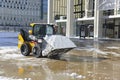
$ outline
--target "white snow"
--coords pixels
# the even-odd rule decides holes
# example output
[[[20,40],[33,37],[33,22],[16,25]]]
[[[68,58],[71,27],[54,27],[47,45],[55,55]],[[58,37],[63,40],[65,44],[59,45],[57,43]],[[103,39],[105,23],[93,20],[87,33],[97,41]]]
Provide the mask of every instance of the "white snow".
[[[7,46],[5,47],[0,47],[0,53],[5,53],[18,50],[18,48],[14,46]]]
[[[85,76],[81,75],[78,74],[73,72],[74,73],[61,73],[64,75],[71,77],[75,79],[75,78],[80,79],[82,79],[87,78]]]
[[[53,50],[58,49],[72,48],[75,48],[76,46],[70,39],[64,36],[58,35],[54,35],[50,36],[47,36],[43,39],[48,43],[42,53],[43,56],[49,55],[47,54]]]
[[[54,49],[58,49],[69,48],[75,48],[76,46],[70,39],[64,36],[58,35],[53,35],[51,36],[47,36],[44,38],[48,44],[49,43]]]
[[[0,80],[25,80],[23,79],[17,79],[9,78],[1,76],[0,75]]]
[[[109,49],[120,49],[120,47],[110,46],[112,47],[106,47]]]
[[[19,51],[17,47],[0,47],[0,58],[7,59],[16,59],[24,57],[20,54],[19,55]]]

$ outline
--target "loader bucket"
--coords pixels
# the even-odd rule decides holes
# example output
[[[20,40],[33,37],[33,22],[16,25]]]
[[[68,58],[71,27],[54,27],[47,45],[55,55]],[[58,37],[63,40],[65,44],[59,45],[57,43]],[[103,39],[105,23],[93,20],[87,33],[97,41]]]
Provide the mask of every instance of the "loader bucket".
[[[62,54],[67,52],[76,47],[76,45],[68,38],[64,36],[58,35],[54,35],[50,36],[46,36],[44,39],[46,43],[46,45],[44,49],[42,54],[44,55],[42,56],[51,56],[59,54]]]
[[[69,51],[73,49],[74,48],[68,48],[64,49],[57,49],[50,52],[49,52],[48,56],[49,58],[54,56],[63,54],[68,52]]]

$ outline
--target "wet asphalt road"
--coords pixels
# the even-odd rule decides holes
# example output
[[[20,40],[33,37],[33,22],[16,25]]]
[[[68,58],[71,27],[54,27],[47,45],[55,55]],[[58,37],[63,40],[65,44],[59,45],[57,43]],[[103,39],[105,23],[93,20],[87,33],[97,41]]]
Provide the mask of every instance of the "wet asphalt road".
[[[92,40],[74,40],[78,47],[62,55],[57,56],[51,59],[47,58],[36,58],[31,55],[31,56],[26,57],[21,55],[19,50],[17,49],[16,44],[16,42],[14,45],[10,45],[9,47],[4,46],[0,47],[0,80],[120,80],[120,41],[105,40],[101,40],[97,42],[95,42]]]

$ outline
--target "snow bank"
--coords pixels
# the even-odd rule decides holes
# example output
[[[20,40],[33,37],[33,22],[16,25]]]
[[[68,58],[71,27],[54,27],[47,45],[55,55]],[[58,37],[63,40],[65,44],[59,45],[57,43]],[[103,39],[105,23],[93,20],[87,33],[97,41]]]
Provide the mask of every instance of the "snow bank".
[[[24,57],[23,56],[17,53],[19,53],[19,52],[17,47],[0,47],[0,58],[7,59],[16,59]]]

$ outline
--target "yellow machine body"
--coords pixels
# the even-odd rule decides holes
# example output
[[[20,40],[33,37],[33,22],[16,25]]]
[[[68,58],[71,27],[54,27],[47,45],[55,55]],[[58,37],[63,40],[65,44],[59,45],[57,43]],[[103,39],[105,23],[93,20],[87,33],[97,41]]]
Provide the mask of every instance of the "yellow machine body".
[[[24,41],[24,40],[21,34],[19,34],[18,37],[18,48],[20,49],[22,45],[22,44],[26,43],[30,45],[29,46],[31,49],[32,51],[32,49],[35,45],[35,43],[31,41]]]

